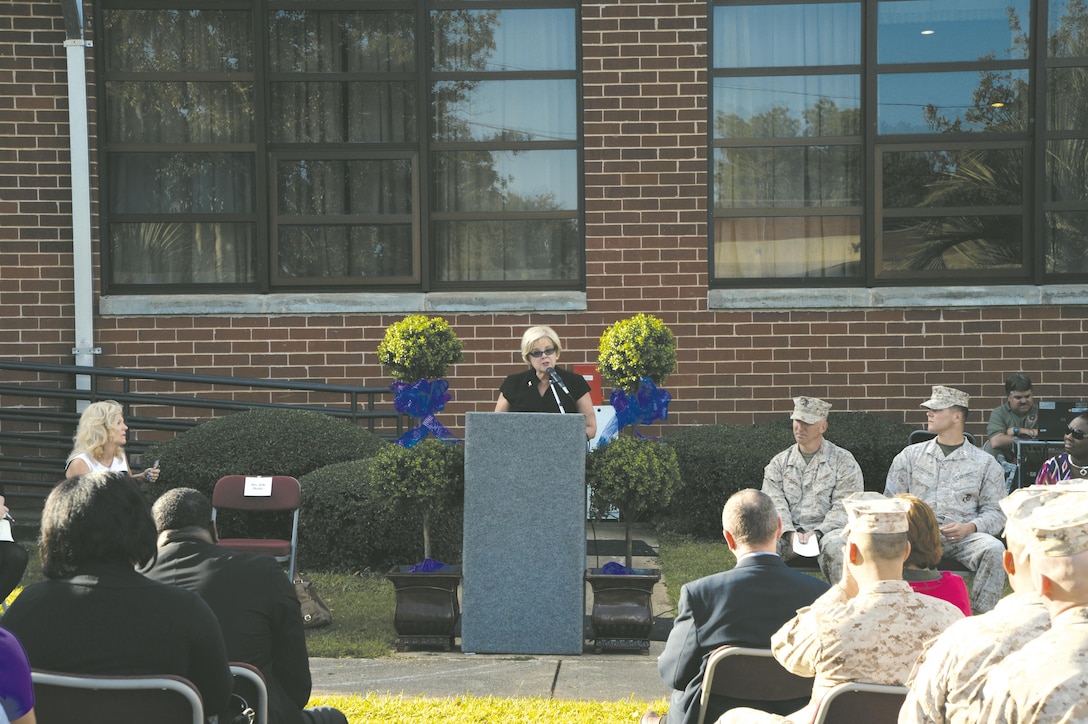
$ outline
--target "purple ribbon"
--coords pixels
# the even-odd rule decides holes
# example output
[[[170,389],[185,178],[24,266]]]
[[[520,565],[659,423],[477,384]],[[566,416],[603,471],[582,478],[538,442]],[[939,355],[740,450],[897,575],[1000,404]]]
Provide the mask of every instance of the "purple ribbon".
[[[602,436],[602,439],[610,439],[627,425],[634,425],[636,436],[645,437],[636,429],[639,424],[650,424],[657,420],[667,420],[667,408],[672,396],[668,392],[657,388],[651,379],[642,377],[636,394],[631,395],[622,389],[614,389],[610,396],[610,402],[615,411],[615,417]]]
[[[449,382],[443,379],[433,380],[423,378],[414,383],[395,381],[390,388],[395,394],[394,407],[398,412],[421,420],[417,426],[405,432],[395,443],[409,449],[426,437],[428,433],[445,442],[454,442],[458,440],[434,415],[444,409],[445,405],[453,396],[448,392]]]

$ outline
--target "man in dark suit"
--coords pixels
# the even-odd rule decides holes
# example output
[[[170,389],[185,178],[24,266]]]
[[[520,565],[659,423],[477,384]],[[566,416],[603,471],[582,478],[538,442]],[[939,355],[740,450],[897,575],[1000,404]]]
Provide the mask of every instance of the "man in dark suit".
[[[669,724],[695,722],[699,712],[703,676],[708,657],[716,648],[726,645],[769,649],[771,636],[801,608],[807,606],[829,588],[826,582],[788,568],[775,551],[782,532],[782,522],[770,497],[758,490],[746,489],[735,494],[727,501],[722,514],[724,538],[738,561],[733,569],[699,579],[683,586],[680,593],[677,617],[657,665],[662,679],[674,689],[667,718]],[[705,721],[712,722],[726,709],[738,704],[751,706],[753,702],[730,702],[711,698]],[[663,717],[651,711],[642,716],[643,724],[665,721]]]
[[[330,707],[304,709],[311,692],[311,678],[300,606],[292,585],[273,557],[233,552],[216,545],[217,537],[208,498],[198,491],[186,487],[166,491],[155,503],[152,512],[159,534],[157,559],[150,569],[142,572],[149,578],[193,591],[202,597],[218,618],[229,661],[250,663],[262,671],[268,690],[270,724],[348,724],[345,715]]]

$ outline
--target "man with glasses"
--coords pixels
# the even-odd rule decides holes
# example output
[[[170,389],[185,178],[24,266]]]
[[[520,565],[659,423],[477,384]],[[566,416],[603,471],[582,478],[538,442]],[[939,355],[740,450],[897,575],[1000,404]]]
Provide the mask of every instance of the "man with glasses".
[[[506,377],[501,386],[495,412],[521,412],[578,413],[584,415],[587,441],[596,436],[596,417],[589,386],[582,376],[555,366],[563,348],[558,334],[549,326],[533,326],[523,334],[521,345],[522,356],[530,369]]]
[[[1017,438],[1032,439],[1038,436],[1038,406],[1033,396],[1032,381],[1026,374],[1019,372],[1011,375],[1005,380],[1006,401],[991,412],[987,429],[987,440],[984,446],[985,450],[1001,460],[1001,456],[1011,462],[1015,460],[1014,442]]]

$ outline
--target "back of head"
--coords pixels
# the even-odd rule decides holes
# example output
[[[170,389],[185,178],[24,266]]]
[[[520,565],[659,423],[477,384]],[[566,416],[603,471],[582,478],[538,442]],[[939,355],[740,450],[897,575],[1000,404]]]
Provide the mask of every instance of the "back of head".
[[[940,562],[943,552],[939,524],[930,506],[912,494],[905,493],[895,496],[910,502],[910,508],[907,513],[908,527],[907,534],[911,549],[905,565],[925,569],[936,567]]]
[[[209,499],[203,493],[191,488],[174,488],[163,493],[152,506],[152,513],[155,525],[159,533],[169,530],[181,530],[197,528],[208,531],[211,526],[212,507]]]
[[[1020,522],[1028,536],[1026,542],[1033,571],[1055,582],[1050,595],[1053,599],[1080,605],[1088,605],[1088,493],[1080,486],[1075,490],[1047,499]]]
[[[848,524],[844,530],[849,542],[857,546],[865,558],[879,563],[892,562],[902,562],[908,552],[908,513],[911,507],[909,501],[899,498],[889,498],[873,492],[854,493],[843,501],[848,515]]]
[[[778,527],[778,514],[770,497],[756,489],[744,489],[730,497],[723,508],[722,519],[723,529],[731,534],[738,544],[753,547],[775,541]]]
[[[40,552],[44,574],[51,579],[71,576],[80,566],[106,563],[133,566],[142,565],[156,555],[156,532],[148,504],[136,482],[125,474],[106,471],[98,471],[60,481],[48,497],[42,513]]]

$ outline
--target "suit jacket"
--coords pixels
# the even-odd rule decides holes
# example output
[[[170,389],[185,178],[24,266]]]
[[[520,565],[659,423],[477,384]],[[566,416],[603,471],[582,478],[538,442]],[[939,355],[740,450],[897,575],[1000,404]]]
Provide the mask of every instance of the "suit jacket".
[[[698,715],[703,676],[709,655],[718,647],[728,645],[769,649],[771,636],[801,608],[809,605],[829,587],[826,582],[788,568],[778,555],[760,554],[746,557],[731,570],[699,579],[683,586],[679,598],[678,612],[664,650],[658,661],[659,674],[674,689],[667,718],[670,724],[694,722]],[[706,721],[714,721],[723,711],[738,703],[714,699],[710,701]]]
[[[183,539],[170,542],[159,548],[157,562],[144,574],[152,579],[184,588],[199,594],[218,618],[229,660],[249,663],[260,669],[266,680],[269,697],[270,724],[299,724],[303,722],[301,711],[308,701],[311,691],[311,678],[300,606],[292,584],[272,557],[239,553],[199,540]]]

